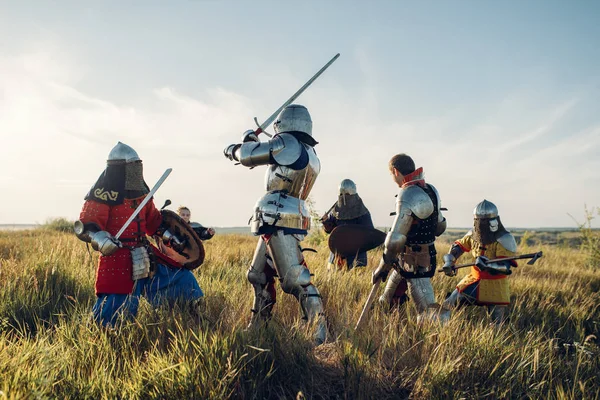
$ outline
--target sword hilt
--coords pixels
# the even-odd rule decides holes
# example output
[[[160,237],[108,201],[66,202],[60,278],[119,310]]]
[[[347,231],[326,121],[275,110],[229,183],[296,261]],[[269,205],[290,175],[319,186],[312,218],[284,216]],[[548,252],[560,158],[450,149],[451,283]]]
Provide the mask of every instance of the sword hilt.
[[[257,135],[258,135],[261,133],[263,133],[269,137],[271,138],[274,136],[269,133],[265,131],[261,128],[261,124],[258,121],[257,117],[254,117],[254,121],[256,124],[258,128],[254,133]]]

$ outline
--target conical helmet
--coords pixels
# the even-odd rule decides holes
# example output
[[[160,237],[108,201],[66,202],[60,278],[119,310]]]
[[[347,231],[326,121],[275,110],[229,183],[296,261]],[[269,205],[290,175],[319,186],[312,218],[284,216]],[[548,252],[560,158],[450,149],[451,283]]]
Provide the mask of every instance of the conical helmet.
[[[473,213],[476,218],[494,218],[498,217],[498,210],[496,206],[491,202],[484,199],[483,201],[478,204],[475,208]]]
[[[110,151],[107,162],[110,163],[122,162],[129,163],[139,161],[141,161],[136,151],[131,147],[119,141],[115,147]]]

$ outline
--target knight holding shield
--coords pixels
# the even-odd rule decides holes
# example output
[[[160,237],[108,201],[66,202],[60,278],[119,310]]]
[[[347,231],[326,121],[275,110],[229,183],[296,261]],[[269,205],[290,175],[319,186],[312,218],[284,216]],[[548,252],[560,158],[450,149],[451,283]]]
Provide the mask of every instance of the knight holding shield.
[[[324,231],[329,234],[336,228],[340,226],[351,225],[358,225],[373,229],[374,228],[370,212],[366,207],[357,192],[356,184],[351,179],[345,179],[340,182],[338,200],[321,219]],[[345,267],[348,271],[355,267],[363,267],[367,266],[367,251],[360,251],[355,254],[345,256],[338,252],[331,251],[328,264],[328,270],[341,269]]]
[[[105,169],[87,195],[79,218],[74,227],[77,238],[91,244],[94,249],[100,252],[95,285],[97,300],[92,310],[94,320],[105,326],[118,324],[120,317],[131,318],[137,314],[140,296],[144,296],[153,306],[165,301],[182,300],[191,305],[194,313],[199,299],[204,295],[191,271],[203,262],[204,252],[201,241],[193,230],[174,212],[167,210],[158,211],[152,199],[145,199],[152,194],[144,180],[142,162],[136,151],[128,145],[119,142],[110,152]],[[165,245],[166,254],[149,242],[147,236],[157,236]]]

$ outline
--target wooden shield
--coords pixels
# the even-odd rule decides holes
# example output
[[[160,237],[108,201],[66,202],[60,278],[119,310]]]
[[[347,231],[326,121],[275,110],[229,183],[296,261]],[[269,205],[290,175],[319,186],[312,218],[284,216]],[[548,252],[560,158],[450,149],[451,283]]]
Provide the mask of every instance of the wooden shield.
[[[333,253],[337,253],[344,257],[353,256],[359,253],[373,249],[384,243],[386,236],[384,232],[376,229],[360,225],[343,225],[335,228],[330,235],[328,242],[329,248]]]
[[[169,231],[175,235],[185,244],[185,248],[181,251],[177,251],[169,246],[161,245],[159,247],[161,251],[170,258],[176,261],[185,268],[191,270],[198,268],[203,263],[205,256],[204,248],[202,242],[196,233],[189,224],[184,221],[179,215],[172,211],[166,209],[161,211],[163,219],[163,224],[167,227]]]

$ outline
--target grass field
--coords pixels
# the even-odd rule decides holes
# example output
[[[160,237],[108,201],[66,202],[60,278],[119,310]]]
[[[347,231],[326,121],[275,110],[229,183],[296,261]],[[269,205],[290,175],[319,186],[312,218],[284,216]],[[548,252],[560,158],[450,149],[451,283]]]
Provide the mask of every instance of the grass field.
[[[323,297],[329,326],[329,342],[314,348],[294,298],[279,291],[273,319],[264,331],[244,332],[250,316],[252,291],[244,276],[257,240],[248,235],[221,235],[206,243],[207,259],[203,266],[195,272],[206,295],[204,318],[199,322],[180,309],[142,307],[138,319],[115,330],[102,329],[90,322],[89,313],[95,299],[93,291],[96,254],[89,255],[85,245],[69,233],[39,229],[30,231],[0,232],[0,398],[380,398],[545,398],[600,399],[600,266],[592,264],[588,254],[566,241],[546,244],[529,234],[519,251],[544,250],[544,257],[534,266],[521,265],[510,278],[513,299],[510,324],[497,329],[491,326],[483,308],[466,308],[454,314],[448,325],[417,325],[414,306],[409,302],[403,310],[388,315],[376,306],[366,330],[356,333],[352,330],[370,288],[370,272],[381,252],[370,252],[370,268],[328,275],[326,268],[327,248],[321,236],[316,235],[310,243],[319,253],[304,253]],[[436,275],[433,285],[440,303],[459,279]],[[438,247],[439,257],[447,251],[452,236],[446,235]]]

